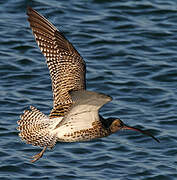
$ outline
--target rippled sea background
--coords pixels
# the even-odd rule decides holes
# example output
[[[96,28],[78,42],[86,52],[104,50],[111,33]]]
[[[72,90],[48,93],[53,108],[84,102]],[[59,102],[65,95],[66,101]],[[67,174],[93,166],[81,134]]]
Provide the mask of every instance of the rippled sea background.
[[[44,0],[27,1],[13,0],[0,1],[0,118],[0,179],[6,180],[19,179],[25,180],[29,179],[96,180],[177,180],[177,1],[171,0],[136,0],[132,1],[100,0],[83,1],[79,0]],[[59,29],[65,34],[84,58],[87,64],[87,89],[108,94],[113,97],[113,101],[102,108],[100,113],[105,117],[119,117],[127,124],[149,131],[162,142],[157,144],[153,139],[133,131],[122,131],[108,137],[85,143],[57,143],[54,150],[45,152],[43,158],[33,164],[29,162],[31,156],[39,152],[39,148],[23,143],[18,136],[16,121],[25,109],[32,105],[40,109],[43,113],[48,114],[52,108],[52,96],[50,76],[43,56],[37,46],[27,21],[26,9],[28,5],[40,12]]]

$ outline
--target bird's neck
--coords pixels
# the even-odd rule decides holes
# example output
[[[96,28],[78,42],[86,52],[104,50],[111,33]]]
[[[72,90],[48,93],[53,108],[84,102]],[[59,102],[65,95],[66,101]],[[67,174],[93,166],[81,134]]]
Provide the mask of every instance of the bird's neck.
[[[104,118],[100,115],[99,114],[100,120],[102,124],[105,129],[110,130],[110,127],[112,123],[114,120],[113,118],[108,118],[106,119]],[[111,132],[110,131],[110,133],[111,133]]]

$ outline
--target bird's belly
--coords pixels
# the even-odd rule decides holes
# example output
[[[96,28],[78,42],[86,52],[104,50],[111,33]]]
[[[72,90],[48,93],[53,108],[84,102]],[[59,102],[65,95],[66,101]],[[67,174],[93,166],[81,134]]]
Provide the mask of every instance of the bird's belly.
[[[68,132],[60,134],[58,134],[57,139],[58,141],[63,142],[78,142],[89,141],[93,139],[104,137],[109,135],[110,133],[106,130],[101,129],[101,131],[98,127],[98,129],[92,128],[88,128],[90,129],[85,129],[77,131],[72,132]]]
[[[89,134],[80,135],[78,134],[76,135],[68,134],[62,137],[58,137],[58,139],[57,140],[61,142],[78,142],[89,141],[93,139],[99,138],[101,136],[93,136]]]

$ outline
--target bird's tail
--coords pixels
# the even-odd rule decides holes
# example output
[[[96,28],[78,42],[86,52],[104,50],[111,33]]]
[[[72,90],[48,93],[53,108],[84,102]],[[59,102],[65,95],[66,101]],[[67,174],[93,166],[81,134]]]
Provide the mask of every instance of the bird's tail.
[[[23,114],[19,117],[21,118],[17,123],[19,126],[16,128],[20,131],[19,135],[23,141],[24,141],[28,144],[31,144],[35,146],[39,146],[43,147],[45,146],[51,148],[55,145],[56,141],[56,135],[51,133],[51,126],[53,123],[54,122],[37,109],[34,107],[30,106],[30,109],[32,110],[25,110]]]

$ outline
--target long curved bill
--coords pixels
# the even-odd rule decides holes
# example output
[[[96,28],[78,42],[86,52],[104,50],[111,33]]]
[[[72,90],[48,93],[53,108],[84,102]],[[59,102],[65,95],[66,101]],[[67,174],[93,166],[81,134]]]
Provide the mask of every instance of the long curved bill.
[[[128,126],[124,124],[125,125],[121,128],[124,130],[124,129],[127,130],[132,130],[137,131],[141,133],[151,137],[156,141],[159,143],[160,143],[160,141],[152,135],[149,133],[140,129],[129,126]]]

